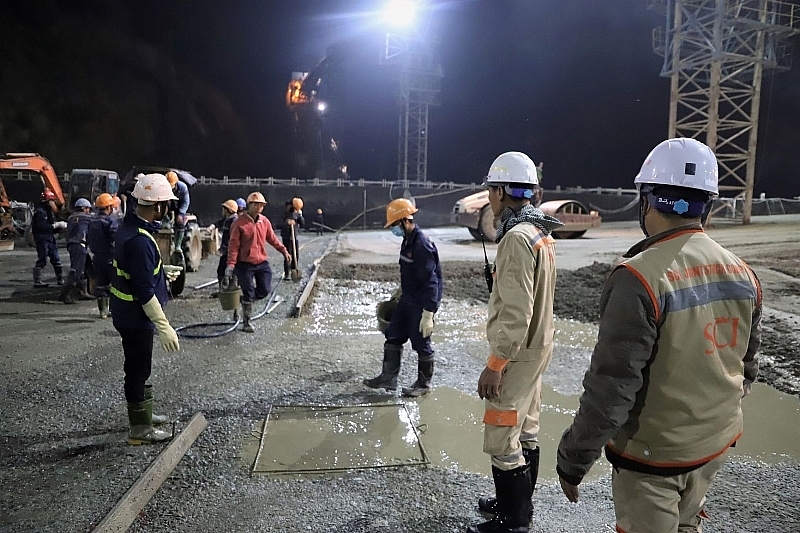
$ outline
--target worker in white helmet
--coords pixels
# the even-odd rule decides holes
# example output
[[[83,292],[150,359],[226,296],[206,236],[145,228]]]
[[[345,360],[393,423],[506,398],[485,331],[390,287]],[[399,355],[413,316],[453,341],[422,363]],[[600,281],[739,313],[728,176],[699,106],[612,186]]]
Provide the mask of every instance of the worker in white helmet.
[[[527,533],[532,513],[532,494],[538,476],[539,456],[538,439],[541,398],[541,378],[552,357],[554,331],[553,300],[556,279],[555,242],[550,232],[563,224],[532,205],[538,183],[536,166],[525,153],[507,152],[497,157],[491,166],[485,181],[493,214],[500,218],[496,236],[497,248],[486,329],[490,350],[487,362],[478,382],[478,395],[485,400],[483,452],[490,454],[496,497],[480,497],[478,504],[481,511],[492,516],[492,520],[468,527],[469,533]]]
[[[578,486],[605,446],[606,459],[613,465],[612,486],[617,531],[643,533],[700,531],[706,492],[726,458],[727,451],[741,437],[743,429],[741,398],[748,393],[757,373],[756,352],[760,345],[761,287],[753,271],[736,256],[719,245],[704,232],[703,223],[714,197],[718,194],[718,167],[716,157],[706,145],[694,139],[678,138],[662,142],[650,152],[634,181],[640,193],[640,224],[646,238],[630,249],[606,281],[601,298],[599,336],[583,383],[585,388],[575,420],[562,436],[557,455],[557,469],[563,491],[571,502],[579,500]]]

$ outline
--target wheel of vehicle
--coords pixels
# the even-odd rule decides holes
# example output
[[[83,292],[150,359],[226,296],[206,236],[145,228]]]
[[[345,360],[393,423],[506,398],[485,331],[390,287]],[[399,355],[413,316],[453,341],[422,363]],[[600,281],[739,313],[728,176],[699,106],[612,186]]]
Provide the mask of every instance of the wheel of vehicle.
[[[171,255],[171,264],[177,266],[182,266],[184,267],[179,276],[173,282],[169,283],[170,294],[171,293],[173,297],[179,296],[183,291],[185,287],[186,277],[186,265],[181,254],[176,251]]]
[[[468,228],[469,231],[471,235],[474,239],[479,241],[481,240],[481,236],[480,232],[476,229],[474,228]]]
[[[190,224],[186,230],[187,235],[184,241],[184,254],[186,261],[186,269],[190,272],[195,272],[199,270],[202,257],[202,248],[203,250],[202,239],[199,227],[195,224]]]
[[[493,241],[496,234],[496,230],[494,218],[495,218],[490,206],[490,204],[482,207],[480,212],[478,232],[479,232],[478,239],[480,239],[480,232],[482,232],[486,241]]]

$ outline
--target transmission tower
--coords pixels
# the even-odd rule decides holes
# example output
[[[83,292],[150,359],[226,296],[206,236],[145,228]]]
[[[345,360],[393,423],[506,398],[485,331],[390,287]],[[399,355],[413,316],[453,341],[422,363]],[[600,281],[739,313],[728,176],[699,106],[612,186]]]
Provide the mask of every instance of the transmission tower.
[[[800,6],[778,0],[649,0],[651,8],[659,8],[666,12],[666,28],[654,28],[653,43],[654,51],[665,58],[660,75],[671,79],[669,119],[669,137],[699,138],[704,134],[706,143],[716,154],[719,164],[720,191],[731,195],[737,200],[743,199],[742,222],[750,223],[753,192],[762,77],[766,71],[788,70],[791,65],[791,46],[787,39],[800,33]]]
[[[443,73],[441,65],[434,56],[434,42],[427,38],[415,35],[387,34],[385,50],[382,59],[383,63],[400,63],[400,111],[398,125],[398,165],[397,180],[419,183],[427,181],[427,159],[429,128],[429,107],[438,105]]]

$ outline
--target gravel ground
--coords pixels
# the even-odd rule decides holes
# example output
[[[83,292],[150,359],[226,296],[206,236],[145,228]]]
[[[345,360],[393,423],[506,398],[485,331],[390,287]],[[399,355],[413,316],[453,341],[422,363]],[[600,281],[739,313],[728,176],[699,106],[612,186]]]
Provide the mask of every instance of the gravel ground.
[[[257,439],[259,426],[272,404],[315,404],[351,405],[373,401],[376,397],[359,383],[361,378],[375,374],[383,344],[381,335],[345,331],[332,335],[315,327],[315,317],[296,320],[286,318],[300,285],[285,282],[277,290],[289,301],[256,323],[256,335],[236,333],[218,339],[182,341],[182,352],[167,354],[156,348],[152,375],[159,411],[178,416],[184,425],[197,410],[205,413],[209,425],[134,523],[130,531],[397,532],[456,532],[480,518],[475,509],[476,498],[492,490],[491,478],[458,470],[424,467],[358,471],[334,475],[302,476],[250,476],[245,450]],[[163,446],[131,447],[125,444],[127,423],[121,389],[122,357],[119,340],[109,321],[96,320],[93,302],[67,306],[53,302],[54,290],[36,292],[29,288],[33,251],[19,250],[0,257],[4,281],[0,283],[0,313],[6,326],[0,333],[0,393],[4,424],[0,436],[0,531],[87,531],[97,524],[161,450]],[[799,463],[790,457],[778,465],[745,460],[728,463],[709,494],[708,507],[712,517],[704,532],[800,532]],[[537,487],[535,532],[612,532],[613,516],[608,475],[582,485],[582,503],[569,505],[551,476]],[[766,382],[798,395],[796,315],[775,311],[765,321]],[[451,387],[471,396],[485,357],[485,341],[450,338],[436,344],[436,386]],[[596,303],[608,266],[597,264],[578,271],[559,271],[557,314],[589,322],[596,320]],[[481,308],[486,297],[480,263],[445,263],[446,307],[462,302]],[[343,265],[336,254],[323,263],[322,277],[336,278],[323,287],[363,280],[397,284],[397,265]],[[208,289],[183,296],[166,308],[173,325],[227,319]],[[571,368],[553,368],[552,384],[568,373],[573,384],[578,380],[589,354],[582,353]],[[373,306],[383,295],[352,292],[346,303],[356,308]],[[306,245],[301,260],[306,265],[321,254],[330,236]],[[190,286],[214,277],[214,257],[188,278]],[[413,365],[404,365],[401,382],[413,381]]]

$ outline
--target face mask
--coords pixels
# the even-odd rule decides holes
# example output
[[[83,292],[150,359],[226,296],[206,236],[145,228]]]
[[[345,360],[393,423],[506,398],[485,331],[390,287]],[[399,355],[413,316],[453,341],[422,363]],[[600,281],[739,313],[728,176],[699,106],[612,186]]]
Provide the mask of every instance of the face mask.
[[[392,226],[391,229],[392,234],[393,234],[398,237],[404,237],[404,231],[402,227],[400,226]]]

